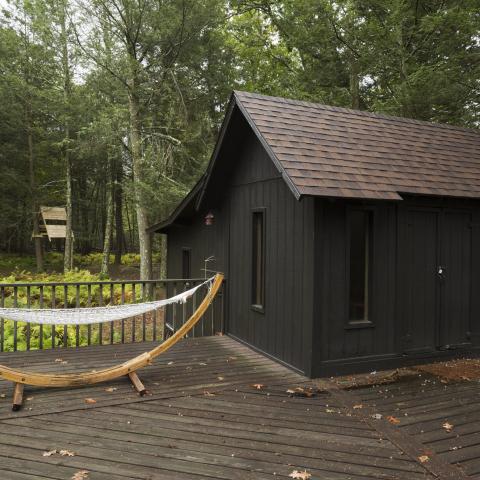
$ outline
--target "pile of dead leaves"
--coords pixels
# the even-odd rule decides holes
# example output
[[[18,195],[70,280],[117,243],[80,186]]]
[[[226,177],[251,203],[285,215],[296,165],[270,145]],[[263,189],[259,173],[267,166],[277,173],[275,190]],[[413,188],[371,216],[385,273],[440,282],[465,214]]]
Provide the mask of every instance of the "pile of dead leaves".
[[[336,385],[340,388],[350,390],[371,386],[375,386],[392,384],[402,380],[406,380],[413,377],[418,376],[418,373],[408,368],[399,368],[394,370],[374,371],[353,375],[335,377],[333,380]]]
[[[286,393],[291,397],[303,397],[310,398],[316,396],[319,392],[320,394],[321,390],[317,388],[307,387],[295,387],[287,389]]]
[[[289,477],[294,478],[292,479],[306,480],[310,479],[312,475],[308,472],[305,470],[301,471],[295,470],[289,474]]]
[[[424,365],[415,366],[414,369],[419,372],[426,373],[440,377],[444,382],[467,381],[480,381],[480,359],[470,359],[460,359],[444,362],[440,362]]]
[[[56,449],[55,449],[43,452],[42,456],[45,457],[49,457],[57,454],[61,456],[67,457],[71,457],[75,456],[75,453],[66,449],[62,449],[58,450]]]

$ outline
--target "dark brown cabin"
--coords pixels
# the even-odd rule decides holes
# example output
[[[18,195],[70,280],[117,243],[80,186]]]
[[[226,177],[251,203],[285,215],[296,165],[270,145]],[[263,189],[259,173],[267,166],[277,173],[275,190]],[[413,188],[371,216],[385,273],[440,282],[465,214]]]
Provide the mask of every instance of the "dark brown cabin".
[[[168,277],[203,277],[206,269],[226,272],[227,284],[225,333],[310,376],[386,368],[476,351],[480,345],[480,139],[478,131],[248,93],[234,92],[210,163],[204,176],[168,219],[150,229],[168,234]]]

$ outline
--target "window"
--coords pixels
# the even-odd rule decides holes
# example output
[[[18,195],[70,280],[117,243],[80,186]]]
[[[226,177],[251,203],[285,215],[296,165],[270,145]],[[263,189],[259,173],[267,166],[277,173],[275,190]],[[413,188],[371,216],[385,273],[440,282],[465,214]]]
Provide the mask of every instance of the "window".
[[[190,279],[191,277],[191,249],[187,248],[183,248],[182,251],[182,278],[185,279]]]
[[[373,212],[368,210],[351,210],[349,216],[349,282],[349,320],[351,324],[370,322],[370,291],[372,268],[372,240]]]
[[[252,212],[252,307],[257,310],[263,311],[265,296],[265,215],[264,210],[257,210]]]

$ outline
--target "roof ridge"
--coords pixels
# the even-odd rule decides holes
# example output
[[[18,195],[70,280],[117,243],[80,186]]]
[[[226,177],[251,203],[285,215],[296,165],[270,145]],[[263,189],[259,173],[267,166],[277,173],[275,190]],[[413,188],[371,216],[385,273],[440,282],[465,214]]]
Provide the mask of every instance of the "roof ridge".
[[[247,97],[261,99],[269,99],[288,104],[309,107],[314,107],[336,112],[342,112],[355,115],[388,120],[411,124],[423,125],[438,128],[442,128],[469,133],[476,135],[480,134],[480,130],[466,127],[411,118],[385,114],[330,105],[314,102],[284,97],[267,95],[254,92],[250,92],[238,90],[234,90],[234,94],[241,101],[242,94]]]

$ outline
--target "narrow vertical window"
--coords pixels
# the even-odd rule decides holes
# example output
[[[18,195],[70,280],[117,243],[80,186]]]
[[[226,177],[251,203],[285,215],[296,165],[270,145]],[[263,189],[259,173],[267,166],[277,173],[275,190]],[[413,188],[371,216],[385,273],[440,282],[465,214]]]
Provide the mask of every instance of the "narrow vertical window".
[[[265,219],[264,210],[259,211],[254,211],[252,215],[252,306],[257,309],[263,310],[264,306],[265,288]]]
[[[183,248],[182,251],[182,278],[185,279],[190,279],[191,277],[191,249],[187,248]]]
[[[349,217],[349,263],[350,267],[349,284],[349,317],[350,323],[366,322],[370,321],[370,301],[369,303],[372,268],[372,238],[373,212],[366,210],[351,210]]]

